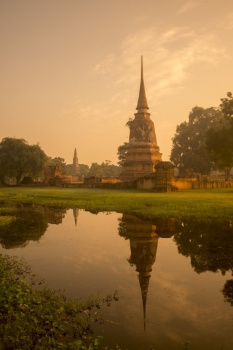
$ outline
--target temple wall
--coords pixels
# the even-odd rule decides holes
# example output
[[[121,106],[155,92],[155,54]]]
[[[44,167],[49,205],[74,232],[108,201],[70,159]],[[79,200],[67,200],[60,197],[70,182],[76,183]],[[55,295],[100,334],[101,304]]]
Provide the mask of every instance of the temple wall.
[[[210,181],[206,182],[193,182],[192,185],[192,189],[205,189],[222,188],[233,188],[233,181]]]
[[[172,182],[172,184],[178,188],[178,190],[191,189],[192,189],[192,185],[193,183],[197,183],[197,179],[195,178],[174,178]]]
[[[223,188],[233,188],[233,180],[229,181],[219,180],[211,180],[209,177],[207,181],[198,181],[197,179],[193,178],[178,178],[173,181],[172,184],[177,187],[178,190],[193,189],[204,189]]]
[[[136,188],[140,189],[151,190],[158,192],[165,192],[181,190],[196,189],[202,189],[225,188],[233,188],[233,180],[229,181],[211,179],[211,177],[203,176],[202,175],[195,177],[177,177],[179,178],[174,177],[174,173],[173,169],[166,169],[168,170],[161,169],[157,169],[156,173],[151,174],[138,179],[136,182]]]
[[[142,178],[138,180],[137,181],[137,189],[144,189],[149,190],[153,188],[154,188],[155,184],[155,176],[147,176]]]

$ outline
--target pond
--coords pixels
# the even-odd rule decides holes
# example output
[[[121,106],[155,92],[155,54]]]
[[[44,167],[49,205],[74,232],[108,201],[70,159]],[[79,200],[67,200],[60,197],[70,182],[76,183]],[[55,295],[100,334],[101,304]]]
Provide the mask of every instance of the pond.
[[[233,233],[232,222],[199,222],[193,219],[179,222],[172,218],[164,220],[158,218],[150,221],[131,215],[110,212],[92,213],[77,209],[60,209],[29,206],[22,208],[21,218],[12,225],[10,229],[0,229],[0,253],[26,258],[34,272],[44,278],[49,287],[56,289],[65,289],[67,296],[85,298],[90,295],[106,295],[118,290],[119,300],[104,308],[105,323],[94,330],[97,335],[103,335],[107,344],[119,344],[122,348],[135,350],[148,349],[152,346],[156,349],[219,349],[233,349]]]

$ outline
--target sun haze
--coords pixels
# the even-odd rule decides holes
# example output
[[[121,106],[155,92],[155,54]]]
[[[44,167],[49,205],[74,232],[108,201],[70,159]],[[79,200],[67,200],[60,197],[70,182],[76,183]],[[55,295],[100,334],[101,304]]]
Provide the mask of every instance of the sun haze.
[[[168,160],[175,131],[177,125],[186,120],[191,109],[197,105],[203,107],[218,107],[221,98],[226,96],[227,91],[232,91],[233,71],[232,67],[233,49],[232,43],[233,25],[233,2],[228,0],[216,1],[209,0],[203,1],[167,0],[163,1],[147,0],[88,0],[33,0],[1,0],[0,5],[1,75],[0,140],[5,137],[23,138],[31,144],[39,143],[47,155],[54,157],[63,157],[68,164],[72,162],[73,152],[76,147],[80,163],[89,165],[107,160],[117,163],[117,147],[129,139],[129,130],[125,125],[129,118],[133,118],[136,110],[140,81],[140,60],[143,53],[145,86],[149,109],[155,128],[158,144],[164,160]]]

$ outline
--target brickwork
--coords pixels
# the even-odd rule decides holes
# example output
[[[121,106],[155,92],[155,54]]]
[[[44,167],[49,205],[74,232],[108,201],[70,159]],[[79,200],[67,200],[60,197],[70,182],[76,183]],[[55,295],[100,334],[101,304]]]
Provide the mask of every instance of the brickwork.
[[[162,155],[157,144],[155,130],[153,121],[150,118],[150,113],[147,112],[149,108],[147,102],[145,91],[144,81],[143,76],[143,63],[141,60],[141,79],[138,102],[137,107],[137,112],[134,119],[130,124],[129,147],[127,151],[126,158],[125,162],[122,168],[122,172],[121,176],[122,180],[132,180],[149,174],[155,172],[155,165],[162,160]]]

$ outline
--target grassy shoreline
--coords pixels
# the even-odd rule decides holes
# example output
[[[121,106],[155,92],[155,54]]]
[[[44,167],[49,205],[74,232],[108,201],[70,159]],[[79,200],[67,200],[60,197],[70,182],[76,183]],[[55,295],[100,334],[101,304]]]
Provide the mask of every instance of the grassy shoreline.
[[[68,189],[53,187],[40,188],[18,187],[0,187],[0,201],[3,202],[29,203],[48,206],[83,209],[96,212],[107,211],[112,211],[140,215],[148,218],[163,217],[173,217],[179,219],[193,217],[201,220],[206,219],[210,219],[233,220],[233,188],[206,190],[191,190],[168,193],[153,193],[148,191],[130,190],[98,189],[80,189],[72,188]]]

